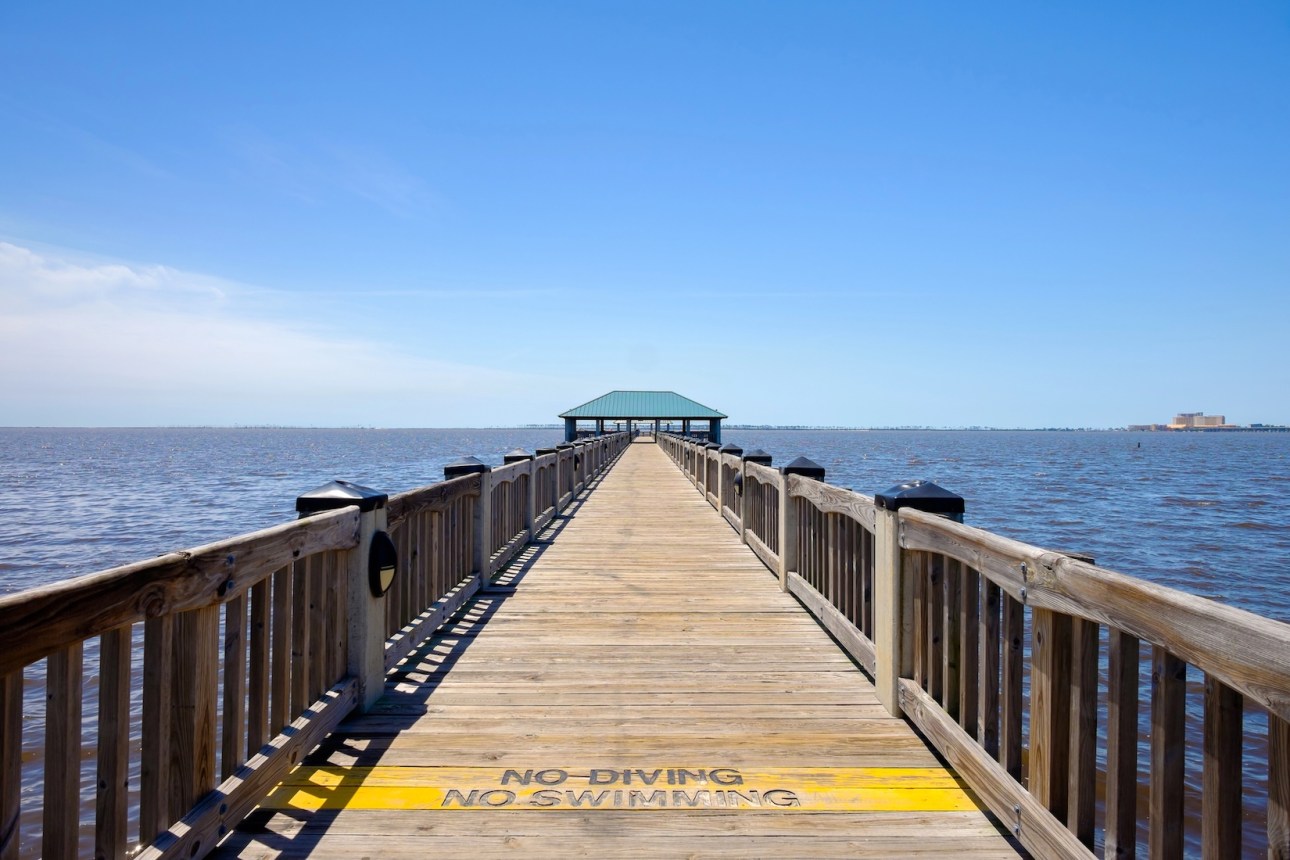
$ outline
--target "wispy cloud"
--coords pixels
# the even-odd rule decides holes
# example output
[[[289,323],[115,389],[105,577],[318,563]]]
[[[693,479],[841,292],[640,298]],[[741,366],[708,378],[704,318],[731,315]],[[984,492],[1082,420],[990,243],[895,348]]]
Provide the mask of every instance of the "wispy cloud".
[[[251,423],[426,425],[490,420],[485,404],[523,396],[544,382],[533,376],[442,360],[401,346],[348,335],[311,316],[306,296],[285,307],[282,293],[268,303],[278,310],[267,317],[255,292],[247,286],[162,266],[85,260],[0,242],[0,402],[6,403],[0,424]]]
[[[327,142],[308,146],[294,145],[265,134],[257,129],[241,128],[224,134],[226,144],[237,160],[238,169],[258,182],[304,202],[316,203],[337,192],[365,201],[399,217],[406,218],[435,209],[439,200],[420,176],[381,150],[350,143]]]

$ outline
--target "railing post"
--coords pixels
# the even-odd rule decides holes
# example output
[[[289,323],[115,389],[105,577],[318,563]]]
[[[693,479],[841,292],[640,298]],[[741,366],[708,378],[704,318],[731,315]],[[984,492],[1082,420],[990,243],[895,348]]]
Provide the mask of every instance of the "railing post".
[[[347,647],[346,672],[358,679],[357,710],[365,714],[384,693],[385,602],[383,594],[377,596],[372,585],[373,542],[379,532],[383,536],[387,525],[386,505],[388,494],[344,481],[334,481],[298,496],[295,509],[303,516],[355,505],[360,509],[359,544],[346,554]],[[406,563],[402,572],[407,575]]]
[[[745,542],[742,499],[743,489],[743,461],[740,459],[739,469],[737,474],[732,475],[730,479],[733,483],[733,493],[739,496],[732,509],[739,515],[740,521],[738,530],[741,540]],[[720,458],[721,491],[719,497],[721,506],[724,507],[724,498],[727,490],[725,483],[727,479],[726,475],[724,455],[732,455],[738,458],[742,458],[743,448],[728,442],[717,450]],[[725,512],[719,511],[724,516]]]
[[[940,514],[961,523],[964,510],[964,499],[930,482],[912,481],[891,488],[875,495],[876,517],[874,572],[874,641],[876,656],[875,688],[879,699],[892,716],[902,716],[899,704],[899,678],[913,675],[913,600],[906,586],[899,530],[899,509],[905,507]]]
[[[491,501],[492,491],[491,468],[475,457],[467,457],[444,466],[444,476],[446,480],[473,474],[480,474],[480,494],[474,509],[472,532],[473,547],[472,552],[472,573],[480,577],[479,586],[482,590],[489,585],[492,573],[490,566],[492,553],[491,526]]]
[[[788,572],[797,570],[799,564],[798,543],[799,526],[797,505],[790,494],[791,477],[795,475],[820,481],[825,479],[825,469],[806,457],[800,457],[782,468],[778,490],[779,494],[779,577],[782,590],[788,591]]]

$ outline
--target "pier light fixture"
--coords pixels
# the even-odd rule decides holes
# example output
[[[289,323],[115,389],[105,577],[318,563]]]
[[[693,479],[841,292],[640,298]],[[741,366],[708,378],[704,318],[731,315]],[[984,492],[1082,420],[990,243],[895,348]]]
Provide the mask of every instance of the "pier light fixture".
[[[397,550],[390,536],[384,531],[377,531],[373,535],[368,558],[368,573],[369,587],[373,596],[379,598],[384,596],[394,582],[397,571]]]

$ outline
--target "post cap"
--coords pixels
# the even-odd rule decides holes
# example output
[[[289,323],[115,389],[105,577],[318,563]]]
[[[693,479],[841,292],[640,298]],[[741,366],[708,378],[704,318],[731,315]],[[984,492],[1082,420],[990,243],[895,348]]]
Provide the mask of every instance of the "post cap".
[[[913,480],[894,486],[883,492],[875,495],[875,501],[878,507],[894,511],[904,507],[910,507],[927,513],[962,515],[966,509],[963,497],[949,491],[930,481],[922,480]]]
[[[717,450],[721,447],[718,443],[709,441],[703,447],[713,450]]]
[[[738,456],[743,454],[743,449],[739,446],[735,445],[732,443],[727,443],[719,447],[719,452],[723,454],[729,454]]]
[[[313,513],[356,505],[364,512],[378,509],[384,507],[388,500],[388,494],[366,487],[342,480],[335,480],[298,496],[296,502],[296,511],[300,513]]]
[[[543,456],[551,454],[555,454],[557,452],[557,448],[553,447],[545,447],[536,449],[536,456]]]
[[[556,447],[557,450],[567,450],[571,449],[575,447],[573,443],[567,442],[561,442]]]
[[[521,448],[517,448],[503,455],[504,464],[509,464],[534,459],[534,455],[529,453]]]
[[[472,474],[490,472],[491,468],[475,457],[469,456],[444,466],[444,479],[450,479]]]
[[[742,455],[743,462],[752,462],[761,465],[771,465],[773,456],[761,449],[753,449],[752,451],[746,452]]]
[[[817,463],[805,457],[799,457],[782,468],[782,474],[787,475],[797,475],[818,480],[823,480],[825,476],[825,469]]]

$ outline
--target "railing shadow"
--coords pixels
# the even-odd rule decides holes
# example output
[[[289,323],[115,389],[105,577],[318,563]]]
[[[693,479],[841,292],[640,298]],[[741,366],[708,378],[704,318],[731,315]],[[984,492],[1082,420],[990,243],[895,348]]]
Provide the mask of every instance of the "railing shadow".
[[[576,516],[589,497],[609,473],[612,462],[560,512],[482,589],[386,676],[384,696],[368,714],[348,718],[316,748],[302,759],[301,766],[315,768],[320,781],[310,784],[283,784],[270,793],[263,806],[245,818],[212,856],[234,856],[249,849],[301,856],[318,846],[368,776],[367,768],[378,765],[389,750],[391,741],[431,712],[430,699],[451,671],[551,545]],[[370,726],[375,716],[379,725]]]

